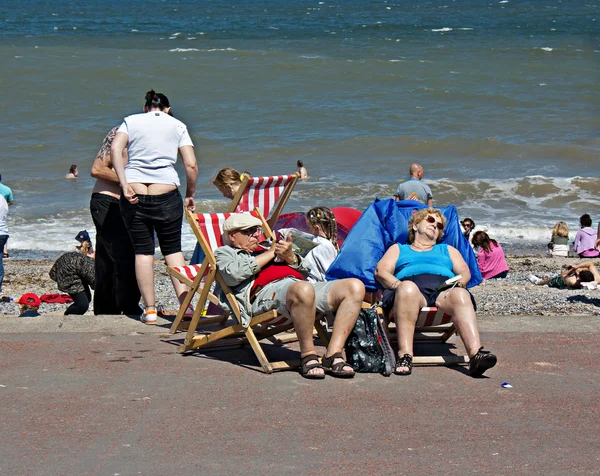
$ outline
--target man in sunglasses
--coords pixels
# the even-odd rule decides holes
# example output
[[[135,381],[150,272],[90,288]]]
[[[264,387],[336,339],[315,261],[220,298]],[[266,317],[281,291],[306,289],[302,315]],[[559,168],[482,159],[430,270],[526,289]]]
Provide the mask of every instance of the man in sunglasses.
[[[323,379],[326,371],[336,377],[349,378],[354,377],[354,369],[343,360],[342,352],[346,339],[353,328],[361,308],[365,290],[361,281],[353,278],[327,282],[311,283],[305,281],[310,269],[308,263],[300,256],[294,253],[291,246],[291,234],[284,240],[275,241],[267,248],[259,246],[261,221],[248,214],[234,214],[225,221],[223,229],[230,243],[215,250],[217,266],[226,284],[231,287],[239,303],[243,325],[248,325],[251,316],[274,308],[283,316],[292,319],[299,342],[302,359],[301,376],[311,379]],[[315,351],[313,339],[313,328],[317,312],[328,318],[335,318],[329,346],[321,364]]]

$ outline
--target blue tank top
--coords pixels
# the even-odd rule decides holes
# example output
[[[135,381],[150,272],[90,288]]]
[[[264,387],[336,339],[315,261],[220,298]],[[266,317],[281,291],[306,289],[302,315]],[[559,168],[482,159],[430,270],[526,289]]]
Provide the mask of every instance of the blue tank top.
[[[401,279],[412,276],[424,274],[431,274],[445,276],[449,278],[453,277],[455,274],[452,270],[453,265],[449,255],[448,246],[445,244],[437,244],[429,251],[418,252],[414,250],[408,245],[398,245],[400,250],[400,255],[396,264],[395,275],[397,279]]]

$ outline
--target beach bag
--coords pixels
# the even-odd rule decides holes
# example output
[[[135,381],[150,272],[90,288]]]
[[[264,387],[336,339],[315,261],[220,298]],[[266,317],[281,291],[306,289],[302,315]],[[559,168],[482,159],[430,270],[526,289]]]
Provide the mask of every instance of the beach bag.
[[[395,356],[386,334],[384,331],[382,318],[374,307],[360,310],[359,315],[354,328],[348,338],[345,345],[346,357],[348,363],[353,367],[356,372],[363,373],[380,373],[388,377],[393,373],[395,366]]]

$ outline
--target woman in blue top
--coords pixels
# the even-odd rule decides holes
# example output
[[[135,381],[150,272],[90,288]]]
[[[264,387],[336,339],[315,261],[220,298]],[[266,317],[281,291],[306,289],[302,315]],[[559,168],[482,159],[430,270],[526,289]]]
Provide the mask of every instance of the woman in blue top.
[[[407,245],[396,244],[389,248],[376,266],[375,276],[385,289],[383,296],[383,308],[396,322],[399,352],[395,373],[399,375],[409,375],[412,371],[413,345],[414,330],[421,308],[434,306],[450,315],[470,357],[470,375],[479,376],[496,364],[496,357],[481,347],[475,311],[474,299],[466,287],[471,277],[469,268],[459,251],[452,246],[436,243],[441,239],[447,220],[440,211],[432,208],[418,210],[410,219],[408,241]],[[441,291],[437,288],[448,279],[460,274],[460,279],[452,288]]]

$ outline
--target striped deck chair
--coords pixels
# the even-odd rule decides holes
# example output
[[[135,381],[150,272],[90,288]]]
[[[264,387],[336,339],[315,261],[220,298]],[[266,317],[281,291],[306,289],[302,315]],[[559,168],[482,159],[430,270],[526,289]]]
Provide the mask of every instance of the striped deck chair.
[[[274,309],[257,316],[253,316],[249,326],[245,328],[241,325],[239,305],[232,291],[226,284],[217,268],[213,250],[224,245],[223,228],[224,221],[233,213],[194,214],[186,211],[186,216],[205,255],[204,261],[195,271],[195,276],[192,281],[190,291],[179,311],[173,326],[177,328],[185,310],[190,303],[194,294],[200,289],[200,296],[186,334],[184,342],[179,349],[181,353],[202,348],[250,344],[265,373],[270,373],[276,370],[290,369],[299,365],[299,360],[270,363],[264,353],[259,341],[293,328],[292,320],[279,315]],[[236,321],[216,331],[197,335],[196,332],[200,323],[207,323],[210,318],[202,317],[201,313],[208,299],[210,289],[215,280],[221,288]],[[256,208],[251,214],[262,221],[264,236],[273,239],[273,233],[260,211]],[[320,322],[316,319],[315,326],[318,335],[324,343],[328,345],[328,337]],[[259,327],[259,331],[255,332],[254,327]]]
[[[415,328],[414,341],[415,345],[431,343],[434,344],[446,343],[451,337],[457,333],[456,329],[452,321],[452,316],[443,312],[436,307],[423,307],[420,311]],[[468,355],[461,356],[453,354],[443,355],[413,356],[413,365],[455,365],[469,362]],[[382,309],[378,307],[378,311],[382,316],[390,333],[396,333],[396,328],[393,315],[385,316]],[[381,289],[376,292],[367,292],[365,296],[365,302],[375,303],[380,301],[381,297]],[[397,339],[389,340],[395,342]]]
[[[299,174],[296,172],[288,175],[257,177],[252,177],[247,174],[243,175],[242,182],[229,207],[228,212],[242,212],[251,210],[258,208],[261,212],[263,216],[267,218],[267,224],[272,228],[279,217],[289,198],[299,178]]]

